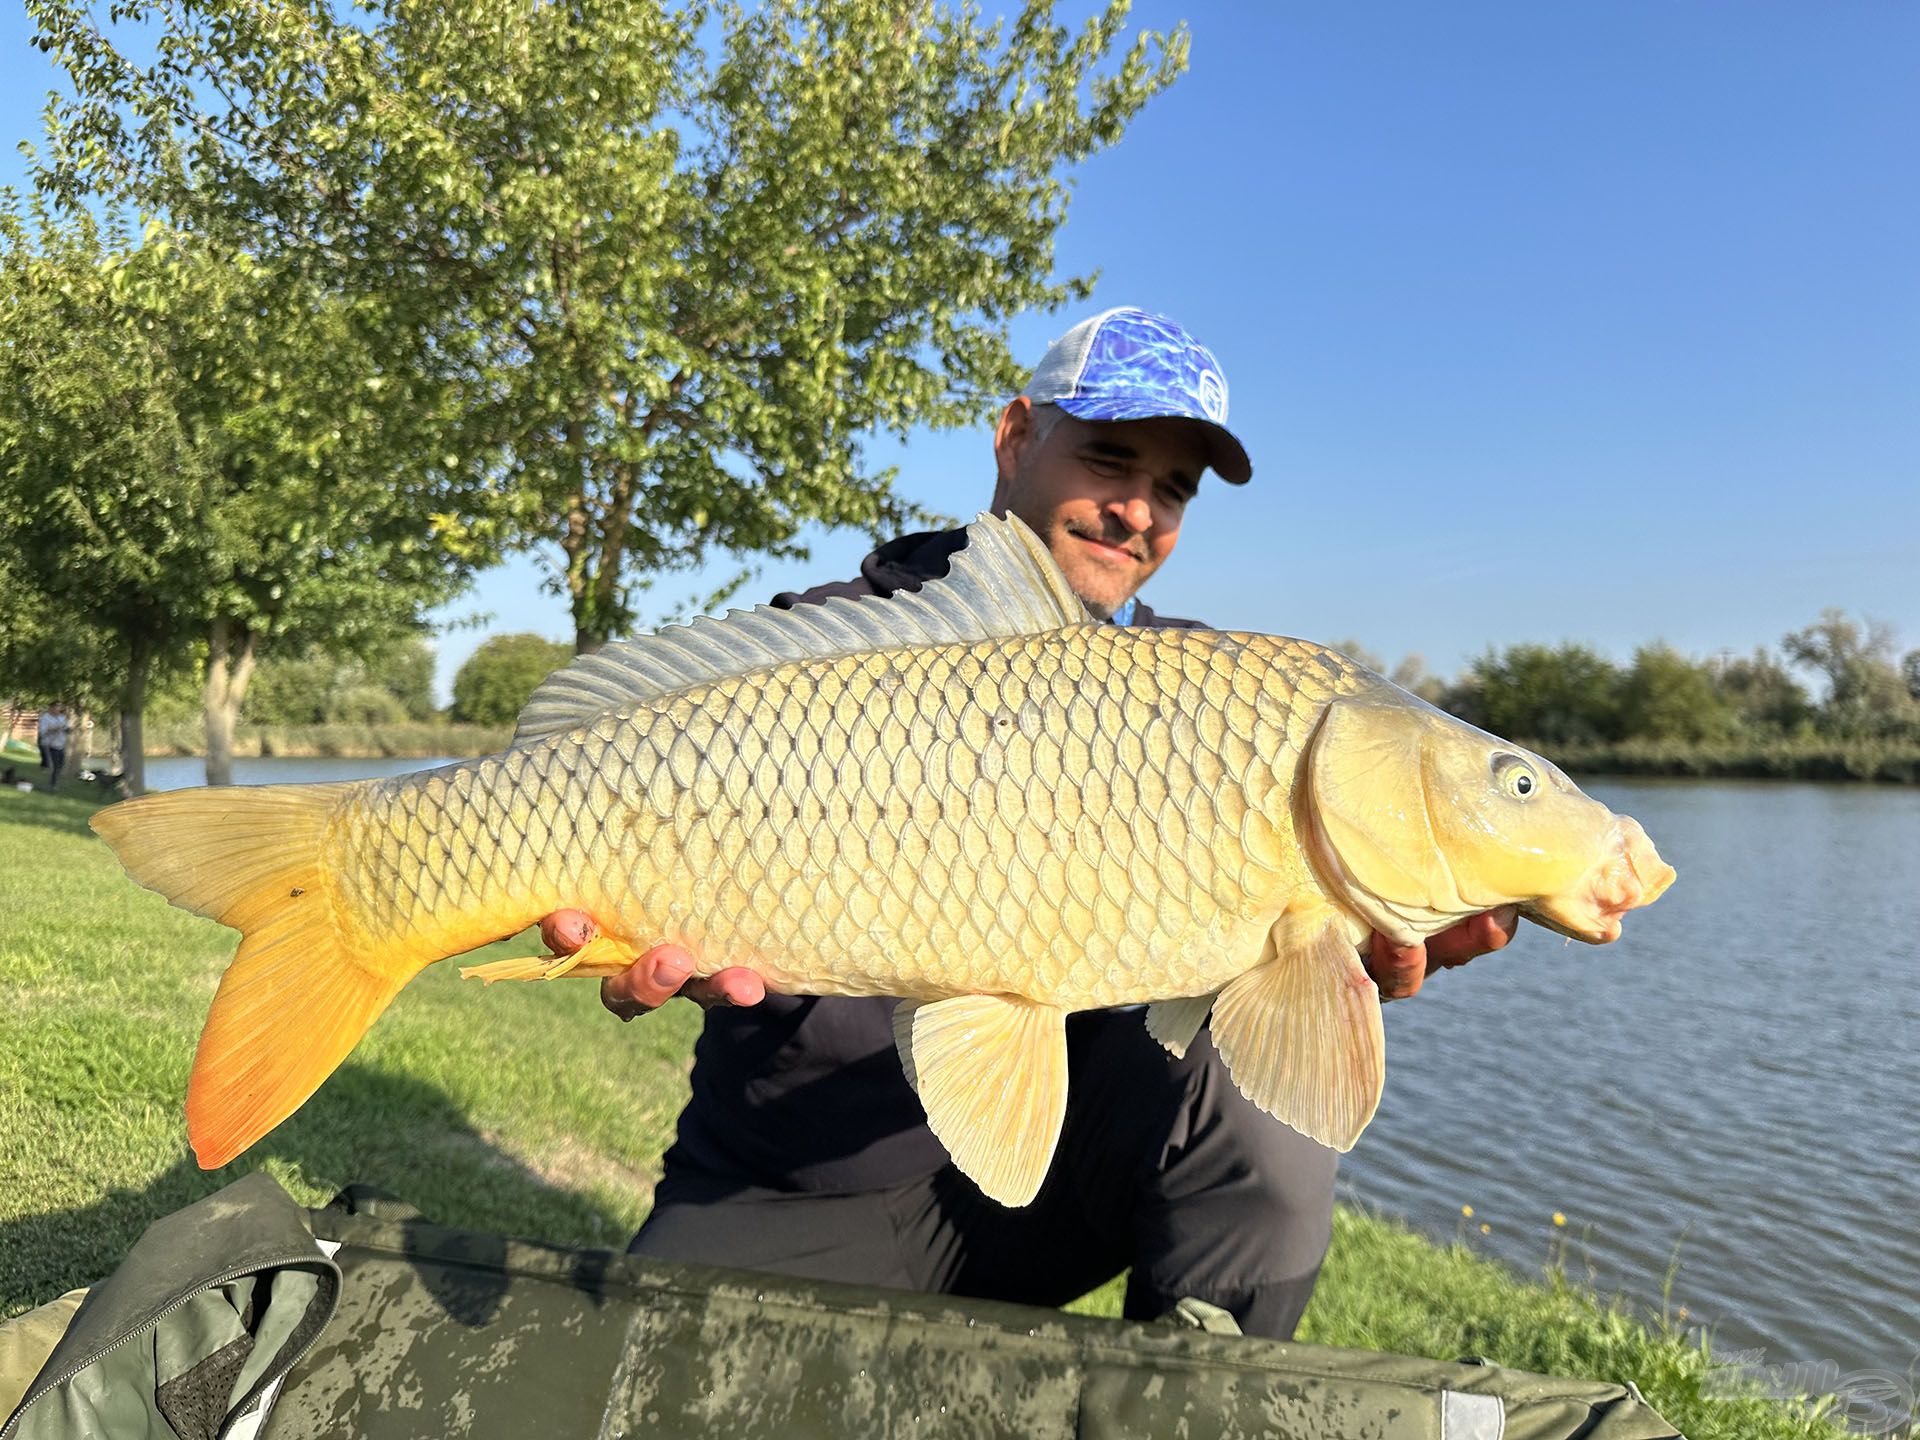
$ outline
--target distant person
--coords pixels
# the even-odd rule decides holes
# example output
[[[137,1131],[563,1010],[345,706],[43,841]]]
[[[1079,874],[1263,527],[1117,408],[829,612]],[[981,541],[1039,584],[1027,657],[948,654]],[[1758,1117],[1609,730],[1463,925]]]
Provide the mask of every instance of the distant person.
[[[48,790],[57,789],[60,774],[65,762],[70,731],[70,721],[64,703],[56,703],[41,714],[37,735],[44,765],[48,772]]]
[[[1034,1205],[1010,1210],[988,1200],[948,1162],[900,1068],[888,999],[767,995],[757,976],[739,968],[687,985],[692,956],[661,946],[603,985],[603,1003],[628,1019],[684,988],[709,1008],[691,1076],[692,1088],[650,1217],[631,1246],[639,1254],[837,1280],[1055,1305],[1132,1268],[1124,1313],[1153,1319],[1188,1295],[1226,1308],[1247,1334],[1290,1338],[1310,1295],[1330,1238],[1336,1153],[1257,1111],[1233,1083],[1205,1033],[1177,1060],[1148,1035],[1140,1008],[1079,1013],[1067,1021],[1072,1096],[1051,1175]],[[1005,408],[996,431],[992,511],[1020,516],[1043,541],[1092,615],[1115,625],[1179,627],[1197,623],[1155,614],[1135,593],[1173,552],[1183,516],[1208,467],[1238,485],[1252,472],[1243,447],[1226,429],[1227,389],[1215,357],[1173,321],[1124,308],[1078,324],[1049,350],[1024,393]],[[892,595],[946,574],[963,530],[902,536],[866,557],[859,578],[775,599],[784,608],[842,596]],[[1374,935],[1367,966],[1386,997],[1413,993],[1430,964],[1451,965],[1504,944],[1516,922],[1510,909],[1400,950]],[[579,947],[593,928],[584,912],[560,911],[542,927],[556,952]]]

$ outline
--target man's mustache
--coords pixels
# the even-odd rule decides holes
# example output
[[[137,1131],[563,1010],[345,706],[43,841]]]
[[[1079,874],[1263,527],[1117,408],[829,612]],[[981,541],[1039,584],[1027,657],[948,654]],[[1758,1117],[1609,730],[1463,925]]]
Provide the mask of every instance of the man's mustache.
[[[1105,530],[1095,532],[1075,523],[1067,522],[1064,526],[1068,533],[1080,538],[1106,544],[1126,551],[1131,557],[1143,562],[1147,559],[1145,542],[1140,536],[1123,530],[1116,532]]]

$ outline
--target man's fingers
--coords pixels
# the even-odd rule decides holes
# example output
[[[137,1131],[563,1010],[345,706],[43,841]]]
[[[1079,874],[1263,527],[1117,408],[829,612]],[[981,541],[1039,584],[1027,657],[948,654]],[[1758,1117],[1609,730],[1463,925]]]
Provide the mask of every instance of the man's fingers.
[[[703,1007],[756,1005],[766,997],[765,982],[754,970],[732,966],[703,979],[692,979],[693,957],[681,947],[663,944],[645,952],[629,969],[603,980],[601,990],[602,1005],[625,1021],[652,1011],[678,993]]]
[[[1427,948],[1420,944],[1402,947],[1394,944],[1377,931],[1370,936],[1370,949],[1367,968],[1379,988],[1383,1001],[1407,997],[1417,993],[1424,980],[1427,967]]]
[[[688,982],[679,993],[706,1008],[718,1006],[748,1006],[760,1003],[766,996],[765,982],[755,971],[741,967],[729,967],[706,979]]]
[[[1517,907],[1508,905],[1472,918],[1433,937],[1428,943],[1428,959],[1431,967],[1450,968],[1503,948],[1513,937],[1519,920]]]
[[[692,974],[694,964],[692,956],[680,946],[662,945],[645,952],[626,970],[603,980],[601,990],[602,1005],[625,1021],[657,1008],[678,992]]]
[[[595,936],[596,927],[591,917],[584,911],[570,908],[553,911],[541,921],[540,928],[542,939],[550,952],[556,955],[568,955],[578,950]]]

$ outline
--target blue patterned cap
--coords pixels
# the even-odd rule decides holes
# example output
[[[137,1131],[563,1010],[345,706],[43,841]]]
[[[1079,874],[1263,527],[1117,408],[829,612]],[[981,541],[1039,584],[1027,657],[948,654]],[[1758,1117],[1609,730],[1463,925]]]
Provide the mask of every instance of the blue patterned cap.
[[[1080,420],[1123,421],[1169,417],[1198,421],[1208,433],[1211,467],[1227,481],[1244,484],[1251,476],[1251,464],[1241,443],[1226,429],[1229,389],[1213,354],[1172,319],[1133,308],[1115,308],[1076,325],[1048,349],[1024,393],[1033,404],[1053,403]]]

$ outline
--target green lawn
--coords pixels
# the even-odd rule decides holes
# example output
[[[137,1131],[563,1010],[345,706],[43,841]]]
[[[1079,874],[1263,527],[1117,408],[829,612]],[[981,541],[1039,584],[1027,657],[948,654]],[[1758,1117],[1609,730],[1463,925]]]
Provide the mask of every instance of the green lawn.
[[[644,1215],[684,1087],[698,1012],[684,1004],[624,1027],[603,1012],[591,982],[481,988],[440,965],[411,985],[337,1074],[298,1114],[224,1171],[200,1172],[187,1149],[182,1105],[194,1043],[215,982],[234,946],[233,932],[175,910],[130,882],[85,825],[95,803],[77,783],[58,794],[0,791],[0,1318],[107,1273],[148,1222],[255,1168],[266,1168],[302,1203],[321,1204],[349,1181],[369,1181],[406,1198],[437,1220],[573,1244],[620,1246]],[[1692,1339],[1661,1324],[1644,1325],[1565,1282],[1529,1283],[1459,1247],[1438,1247],[1383,1219],[1343,1209],[1331,1254],[1301,1339],[1450,1358],[1476,1354],[1518,1368],[1633,1382],[1693,1438],[1844,1437],[1845,1429],[1775,1405],[1701,1397],[1708,1356]],[[1117,1284],[1074,1306],[1092,1313],[1118,1313]],[[527,937],[492,948],[499,955],[531,951]]]

